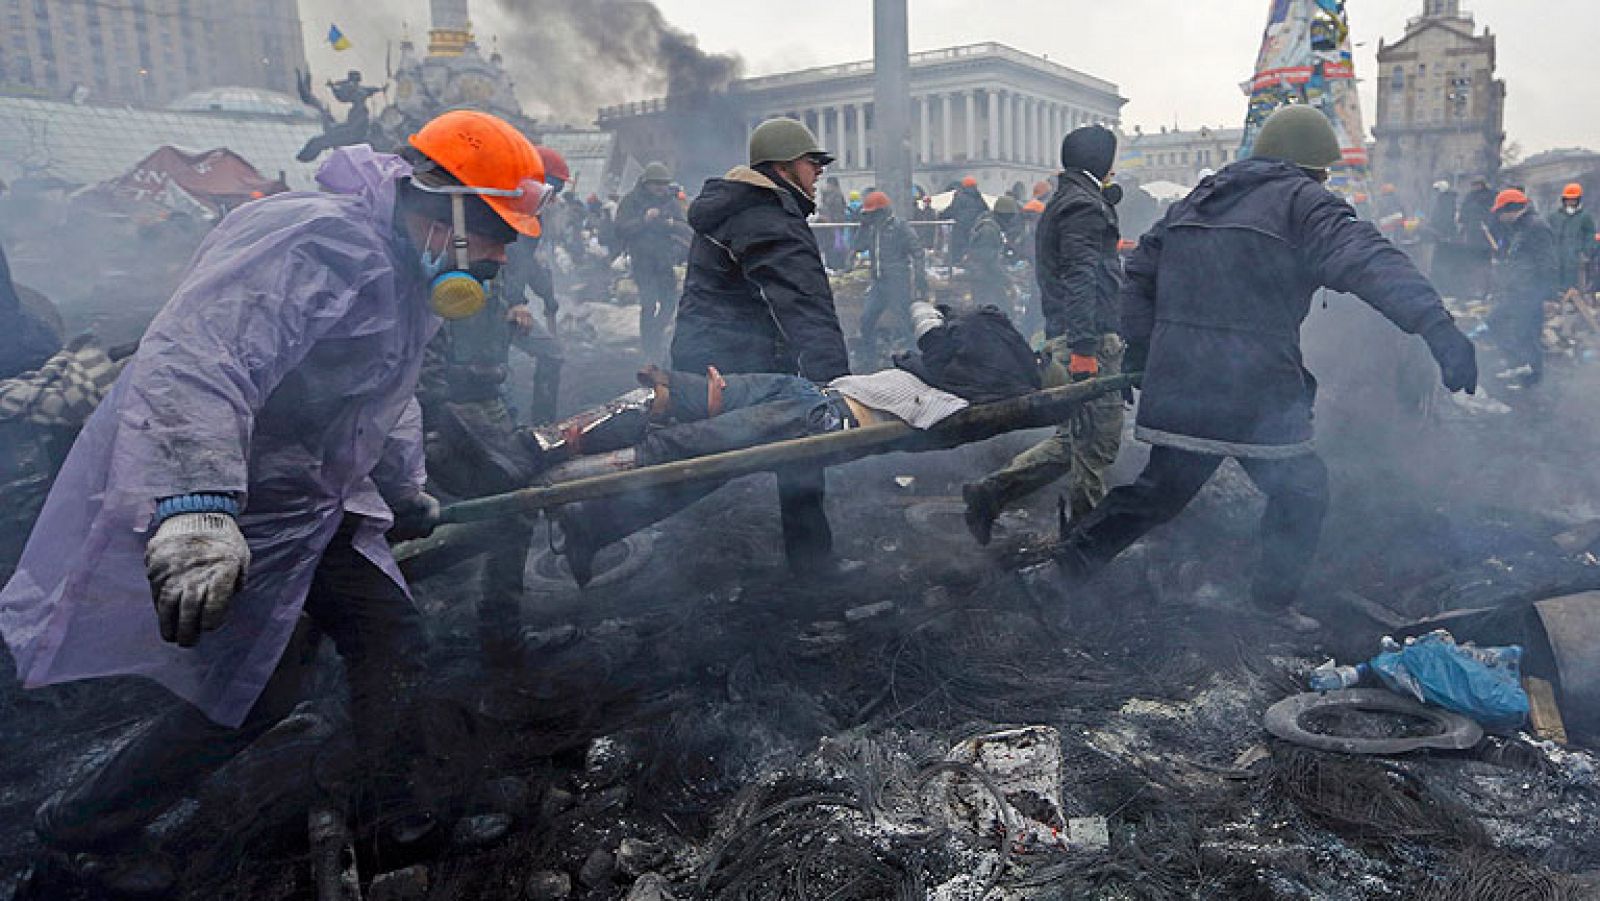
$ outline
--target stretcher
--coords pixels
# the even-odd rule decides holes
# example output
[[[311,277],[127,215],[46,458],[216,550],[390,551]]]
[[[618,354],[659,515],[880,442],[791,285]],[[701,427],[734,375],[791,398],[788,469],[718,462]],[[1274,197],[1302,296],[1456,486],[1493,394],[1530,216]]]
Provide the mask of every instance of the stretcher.
[[[704,456],[534,486],[512,492],[462,501],[443,508],[440,527],[429,537],[396,545],[395,556],[408,579],[425,578],[481,552],[504,530],[497,523],[507,518],[528,516],[573,502],[601,499],[637,491],[728,479],[797,465],[832,466],[879,454],[944,450],[1014,431],[1059,425],[1086,403],[1109,394],[1123,393],[1139,384],[1139,373],[1091,379],[987,404],[971,406],[923,431],[897,420]]]

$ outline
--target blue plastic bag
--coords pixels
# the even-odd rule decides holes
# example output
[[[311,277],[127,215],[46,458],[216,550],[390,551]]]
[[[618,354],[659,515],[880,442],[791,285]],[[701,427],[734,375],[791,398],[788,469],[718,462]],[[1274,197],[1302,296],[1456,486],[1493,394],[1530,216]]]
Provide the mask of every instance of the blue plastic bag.
[[[1391,690],[1471,718],[1490,731],[1507,732],[1521,727],[1529,713],[1529,700],[1520,683],[1521,646],[1483,648],[1457,644],[1448,631],[1439,630],[1408,641],[1402,646],[1385,637],[1384,652],[1371,659],[1370,666]]]

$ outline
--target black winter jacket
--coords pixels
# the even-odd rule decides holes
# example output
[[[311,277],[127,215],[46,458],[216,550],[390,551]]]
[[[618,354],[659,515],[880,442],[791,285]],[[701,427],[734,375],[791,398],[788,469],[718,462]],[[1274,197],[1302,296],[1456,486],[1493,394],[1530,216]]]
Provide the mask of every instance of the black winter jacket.
[[[614,224],[616,238],[635,264],[654,268],[669,268],[682,261],[684,244],[689,240],[689,231],[684,222],[683,212],[677,197],[671,194],[655,197],[641,184],[620,200]],[[660,210],[656,219],[648,220],[645,216],[652,209]]]
[[[740,165],[720,179],[711,179],[689,209],[689,222],[695,231],[672,346],[673,369],[702,373],[709,364],[725,372],[764,372],[795,373],[822,384],[850,372],[846,347],[816,239],[806,221],[815,206],[807,197],[759,171]]]
[[[1102,336],[1118,331],[1120,320],[1119,294],[1122,269],[1116,246],[1120,237],[1116,209],[1106,200],[1101,186],[1085,171],[1068,171],[1061,176],[1058,188],[1043,213],[1036,234],[1036,273],[1047,338],[1065,337],[1077,353],[1092,353]]]
[[[852,248],[853,253],[869,252],[871,273],[873,281],[888,280],[910,286],[915,285],[917,295],[926,295],[927,287],[923,246],[911,227],[894,215],[886,214],[881,216],[863,217],[861,226],[857,232]]]
[[[1494,303],[1499,306],[1533,307],[1555,297],[1558,282],[1559,266],[1556,237],[1548,224],[1530,209],[1510,226],[1502,226],[1498,236],[1502,246],[1495,262],[1493,281]]]
[[[1451,321],[1435,290],[1409,259],[1344,202],[1290,163],[1252,158],[1228,166],[1173,206],[1140,243],[1127,267],[1122,326],[1132,357],[1149,348],[1136,434],[1150,443],[1211,454],[1264,458],[1288,457],[1312,450],[1315,381],[1302,364],[1299,330],[1318,287],[1356,294],[1409,334]]]

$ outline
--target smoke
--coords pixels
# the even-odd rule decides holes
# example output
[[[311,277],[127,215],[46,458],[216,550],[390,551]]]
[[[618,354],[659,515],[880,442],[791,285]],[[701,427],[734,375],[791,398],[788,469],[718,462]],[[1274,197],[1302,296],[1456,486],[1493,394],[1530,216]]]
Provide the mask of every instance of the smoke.
[[[700,48],[696,37],[670,26],[654,3],[638,0],[496,0],[511,27],[501,36],[506,66],[517,82],[519,95],[529,113],[550,120],[577,124],[590,122],[600,107],[663,94],[692,104],[724,90],[742,72],[742,60],[735,56],[709,53]]]

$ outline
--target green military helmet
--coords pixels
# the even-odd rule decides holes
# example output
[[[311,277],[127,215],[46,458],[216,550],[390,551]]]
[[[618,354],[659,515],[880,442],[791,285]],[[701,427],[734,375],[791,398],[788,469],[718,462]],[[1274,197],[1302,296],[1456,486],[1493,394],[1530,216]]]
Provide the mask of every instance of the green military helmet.
[[[651,183],[670,184],[673,178],[671,171],[663,162],[653,161],[646,166],[640,178],[641,183]]]
[[[995,201],[993,207],[993,212],[998,215],[1016,215],[1021,212],[1021,208],[1013,196],[1006,194],[998,197]]]
[[[756,127],[751,135],[749,143],[749,165],[754,166],[762,163],[777,162],[789,162],[808,155],[816,155],[824,166],[835,159],[823,149],[810,129],[797,120],[781,117],[766,120]]]
[[[1303,168],[1326,169],[1341,161],[1342,154],[1337,137],[1327,117],[1317,110],[1302,104],[1283,106],[1269,116],[1255,140],[1253,157],[1287,160]]]

